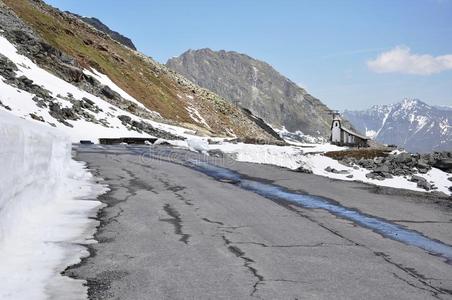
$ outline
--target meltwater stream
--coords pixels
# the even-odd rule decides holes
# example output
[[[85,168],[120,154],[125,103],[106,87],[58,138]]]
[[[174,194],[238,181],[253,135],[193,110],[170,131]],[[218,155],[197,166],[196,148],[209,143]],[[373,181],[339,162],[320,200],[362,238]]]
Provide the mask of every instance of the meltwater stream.
[[[415,246],[435,255],[445,258],[448,262],[452,261],[452,246],[448,245],[436,240],[431,239],[416,231],[407,229],[402,226],[395,224],[383,219],[360,212],[354,209],[348,208],[322,197],[309,195],[300,194],[288,191],[281,187],[252,180],[242,178],[239,174],[228,169],[212,165],[208,163],[195,160],[188,160],[191,167],[217,180],[233,183],[244,189],[251,191],[269,199],[276,200],[284,200],[294,202],[306,208],[317,209],[323,209],[337,216],[350,220],[359,225],[380,234],[385,237],[410,245]]]

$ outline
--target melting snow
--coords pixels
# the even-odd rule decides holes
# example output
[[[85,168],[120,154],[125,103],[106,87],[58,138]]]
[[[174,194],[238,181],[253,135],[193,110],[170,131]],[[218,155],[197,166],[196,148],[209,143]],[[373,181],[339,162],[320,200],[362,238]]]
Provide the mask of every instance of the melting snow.
[[[203,117],[202,116],[197,109],[191,106],[188,106],[186,109],[189,113],[190,118],[196,122],[205,126],[210,129],[210,127]]]
[[[70,107],[71,103],[67,100],[63,98],[70,93],[75,99],[79,100],[85,97],[93,101],[102,111],[97,113],[89,112],[96,116],[96,120],[105,119],[109,123],[108,127],[81,119],[76,121],[67,120],[73,127],[69,127],[59,122],[49,114],[46,108],[39,108],[32,99],[34,95],[22,90],[19,90],[3,82],[3,78],[0,77],[0,89],[2,92],[2,97],[1,101],[12,109],[11,113],[27,119],[31,119],[30,113],[33,113],[43,118],[47,124],[53,124],[68,134],[73,142],[89,139],[96,143],[99,137],[150,137],[150,135],[131,130],[124,126],[117,117],[120,115],[126,115],[137,121],[144,121],[159,129],[173,133],[182,136],[189,136],[195,132],[184,128],[165,124],[145,119],[140,118],[128,112],[118,108],[98,97],[86,92],[75,86],[57,77],[36,65],[31,60],[24,56],[17,53],[16,48],[4,37],[0,35],[0,53],[6,56],[18,66],[17,76],[24,75],[36,84],[41,86],[50,91],[52,94],[63,107]],[[112,82],[106,75],[100,73],[95,70],[89,71],[85,69],[85,73],[93,76],[103,84],[107,85],[126,99],[135,103],[139,102],[129,95]]]

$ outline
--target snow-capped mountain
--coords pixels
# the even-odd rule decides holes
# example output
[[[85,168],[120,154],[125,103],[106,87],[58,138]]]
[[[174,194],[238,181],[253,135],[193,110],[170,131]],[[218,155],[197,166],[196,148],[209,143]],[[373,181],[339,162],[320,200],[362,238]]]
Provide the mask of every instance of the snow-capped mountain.
[[[426,152],[452,149],[452,110],[439,107],[431,106],[417,99],[406,99],[401,102],[389,105],[376,105],[367,110],[361,111],[344,111],[344,116],[360,131],[382,143],[399,145],[412,152]]]

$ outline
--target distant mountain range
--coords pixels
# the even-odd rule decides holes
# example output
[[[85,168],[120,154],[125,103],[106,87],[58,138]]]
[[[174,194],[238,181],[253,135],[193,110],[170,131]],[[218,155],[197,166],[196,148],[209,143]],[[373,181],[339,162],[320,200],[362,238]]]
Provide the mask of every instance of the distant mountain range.
[[[190,50],[177,57],[168,60],[167,67],[181,74],[198,85],[213,91],[228,100],[248,109],[274,127],[292,132],[301,132],[306,135],[329,138],[332,117],[329,108],[318,99],[310,95],[307,91],[279,73],[269,64],[255,59],[247,55],[231,51],[215,51],[207,49]]]
[[[373,106],[369,109],[361,111],[344,111],[343,115],[353,124],[355,128],[376,140],[383,143],[399,145],[412,152],[425,152],[445,150],[452,150],[452,108],[448,107],[443,107],[431,106],[417,99],[406,99],[398,103],[390,105],[377,105]]]

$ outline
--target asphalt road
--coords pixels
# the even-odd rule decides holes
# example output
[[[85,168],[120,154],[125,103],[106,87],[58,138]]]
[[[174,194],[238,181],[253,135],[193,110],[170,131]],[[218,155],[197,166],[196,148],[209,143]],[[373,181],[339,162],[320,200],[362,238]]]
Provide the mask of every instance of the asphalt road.
[[[427,197],[423,194],[384,188],[377,188],[361,183],[336,181],[318,176],[298,173],[277,167],[235,162],[229,160],[206,158],[193,153],[162,146],[158,147],[100,146],[80,146],[76,148],[76,159],[87,162],[92,171],[110,186],[111,191],[98,198],[107,205],[98,215],[101,224],[95,238],[100,242],[90,246],[91,256],[66,271],[66,275],[87,280],[90,299],[379,299],[452,299],[452,264],[447,259],[411,245],[395,240],[349,220],[334,215],[322,209],[309,209],[294,203],[267,198],[242,188],[233,181],[219,181],[183,164],[194,159],[209,159],[209,163],[220,165],[263,183],[284,187],[295,193],[317,195],[331,200],[340,205],[409,229],[447,245],[452,245],[452,211],[450,200]]]

